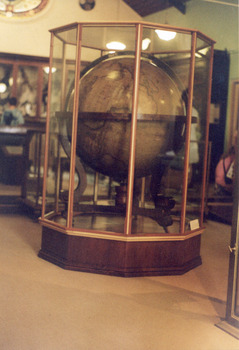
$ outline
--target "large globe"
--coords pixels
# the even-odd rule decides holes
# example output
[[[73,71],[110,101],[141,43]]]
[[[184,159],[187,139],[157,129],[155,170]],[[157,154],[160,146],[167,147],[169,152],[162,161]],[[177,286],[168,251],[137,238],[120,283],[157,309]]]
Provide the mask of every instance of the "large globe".
[[[134,84],[134,78],[135,60],[132,54],[116,55],[104,56],[89,66],[82,75],[80,81],[78,130],[77,135],[77,154],[84,162],[95,170],[119,181],[126,179],[128,174],[128,169],[130,146],[132,103]],[[135,170],[135,176],[140,177],[151,174],[153,168],[168,151],[177,149],[182,126],[185,120],[182,97],[182,87],[170,68],[162,62],[146,55],[141,58],[139,88],[139,96],[137,106],[137,120]],[[74,89],[72,89],[67,104],[67,111],[73,111]],[[69,136],[71,133],[71,117],[68,123]]]

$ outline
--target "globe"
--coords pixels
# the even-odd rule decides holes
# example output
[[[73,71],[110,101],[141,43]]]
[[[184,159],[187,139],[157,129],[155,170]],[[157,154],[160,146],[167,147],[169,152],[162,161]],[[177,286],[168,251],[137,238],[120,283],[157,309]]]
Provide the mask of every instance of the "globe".
[[[133,54],[119,54],[107,55],[95,61],[83,72],[80,80],[79,107],[76,153],[91,168],[118,181],[122,181],[127,178],[130,149],[130,144],[132,109],[132,99],[134,88],[134,82],[135,58]],[[142,54],[140,68],[139,91],[137,106],[136,150],[135,159],[135,177],[142,177],[151,174],[155,165],[169,152],[177,150],[185,118],[182,97],[183,88],[178,79],[168,65],[153,57]],[[66,111],[73,112],[74,90],[73,86],[67,100]],[[70,138],[72,118],[68,119],[68,133]]]

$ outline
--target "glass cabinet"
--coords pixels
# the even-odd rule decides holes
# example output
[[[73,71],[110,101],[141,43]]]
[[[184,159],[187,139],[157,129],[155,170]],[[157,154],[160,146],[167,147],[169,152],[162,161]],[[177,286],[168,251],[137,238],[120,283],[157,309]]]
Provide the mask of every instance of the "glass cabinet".
[[[18,101],[18,106],[25,117],[35,117],[46,116],[46,97],[48,86],[49,58],[9,54],[1,53],[0,56],[0,113],[1,115],[7,103],[8,98],[12,96],[16,97]]]
[[[208,128],[213,51],[214,41],[198,31],[194,30],[141,22],[114,23],[78,23],[51,30],[51,45],[49,87],[45,152],[45,166],[41,223],[42,227],[42,246],[39,256],[65,268],[125,276],[169,274],[181,274],[201,264],[200,249],[200,237],[204,229],[203,222],[208,141]],[[169,42],[160,38],[161,31],[175,35]]]
[[[10,202],[15,206],[23,203],[34,209],[38,209],[38,216],[40,212],[41,204],[43,169],[43,149],[45,128],[48,87],[49,58],[0,53],[0,115],[2,114],[7,105],[9,97],[13,96],[17,98],[18,106],[24,117],[25,121],[24,125],[16,128],[6,129],[2,125],[1,132],[0,163],[2,164],[0,177],[1,189],[1,202],[4,206],[6,200],[7,204]],[[23,140],[21,145],[18,145],[16,140],[19,138],[19,133]],[[23,201],[18,201],[20,196]],[[2,196],[6,193],[9,196]]]

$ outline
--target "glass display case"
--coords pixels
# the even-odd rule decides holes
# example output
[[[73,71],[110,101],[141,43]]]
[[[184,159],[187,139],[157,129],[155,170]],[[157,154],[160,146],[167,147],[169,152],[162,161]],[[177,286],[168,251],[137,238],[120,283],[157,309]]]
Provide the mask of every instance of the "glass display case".
[[[37,209],[39,217],[41,206],[43,163],[44,155],[42,145],[44,141],[45,124],[48,83],[49,59],[42,57],[28,56],[16,54],[0,53],[0,116],[8,105],[8,99],[13,96],[17,98],[18,108],[23,114],[25,121],[24,126],[20,126],[16,128],[7,128],[2,124],[1,129],[0,161],[3,165],[1,170],[0,179],[1,192],[0,201],[1,210],[5,210],[5,206],[10,210],[23,204],[27,206],[27,209]],[[22,138],[22,142],[19,144],[18,137]]]
[[[0,56],[0,113],[1,115],[7,104],[8,98],[12,96],[16,97],[18,101],[18,107],[24,116],[37,118],[46,116],[46,100],[48,84],[49,62],[49,58],[1,53]]]
[[[39,256],[65,268],[93,272],[125,276],[172,274],[181,274],[201,264],[200,249],[200,238],[204,228],[203,224],[208,143],[209,108],[214,41],[199,31],[143,22],[130,22],[108,23],[76,23],[51,30],[51,48],[45,155],[45,165],[42,214],[40,221],[42,225],[42,245]],[[175,35],[172,40],[161,39],[161,32]]]

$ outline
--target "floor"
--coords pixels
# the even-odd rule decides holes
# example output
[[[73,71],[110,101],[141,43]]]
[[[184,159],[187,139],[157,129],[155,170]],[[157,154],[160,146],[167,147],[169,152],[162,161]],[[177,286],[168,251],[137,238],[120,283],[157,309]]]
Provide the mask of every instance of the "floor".
[[[203,264],[195,269],[181,276],[144,277],[136,278],[123,278],[67,271],[37,257],[41,242],[41,226],[29,217],[17,214],[0,214],[0,346],[0,350],[160,350],[239,350],[239,341],[216,326],[225,315],[226,301],[230,234],[231,226],[212,221],[206,221],[206,229],[202,237],[202,247],[201,252]]]

